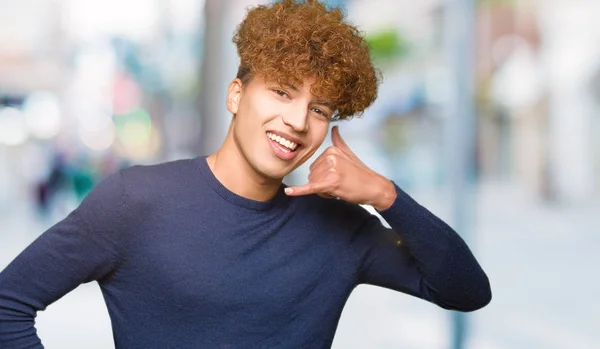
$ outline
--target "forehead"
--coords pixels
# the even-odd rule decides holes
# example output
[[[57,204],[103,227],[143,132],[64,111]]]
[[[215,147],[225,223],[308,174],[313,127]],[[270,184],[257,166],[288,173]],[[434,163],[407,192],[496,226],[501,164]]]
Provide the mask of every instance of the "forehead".
[[[258,75],[250,82],[258,82],[259,84],[276,85],[288,87],[293,90],[297,90],[298,91],[303,90],[310,91],[311,87],[312,87],[316,80],[312,77],[306,77],[299,80],[283,76],[279,77],[275,77]]]
[[[318,96],[313,93],[315,85],[315,79],[311,77],[304,78],[300,81],[290,81],[289,79],[281,78],[268,78],[260,77],[262,78],[252,79],[255,81],[259,81],[263,84],[267,86],[272,86],[270,85],[279,86],[291,90],[292,92],[296,92],[310,94],[315,98],[319,98],[323,96]],[[321,99],[326,99],[325,97]]]
[[[253,86],[258,89],[262,88],[281,87],[290,91],[290,92],[310,95],[313,102],[321,104],[333,110],[336,110],[334,102],[329,98],[328,98],[314,94],[316,79],[313,77],[306,77],[298,82],[291,81],[291,79],[287,79],[284,77],[268,77],[261,75],[257,75],[249,81],[248,86]]]

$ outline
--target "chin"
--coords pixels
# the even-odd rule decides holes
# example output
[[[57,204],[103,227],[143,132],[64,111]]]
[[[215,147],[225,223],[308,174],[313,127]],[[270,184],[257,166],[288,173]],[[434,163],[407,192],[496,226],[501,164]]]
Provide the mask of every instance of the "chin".
[[[283,166],[276,161],[269,161],[266,159],[257,159],[257,161],[254,161],[252,166],[256,171],[258,173],[266,178],[276,180],[280,180],[292,172],[287,166]]]
[[[265,174],[266,175],[270,178],[275,179],[281,180],[292,172],[292,168],[283,167],[279,166],[279,167],[275,166],[267,170]]]

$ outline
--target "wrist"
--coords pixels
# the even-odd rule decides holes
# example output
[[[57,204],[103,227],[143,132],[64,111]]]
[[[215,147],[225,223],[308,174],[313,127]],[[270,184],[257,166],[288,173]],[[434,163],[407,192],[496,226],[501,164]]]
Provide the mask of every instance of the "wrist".
[[[379,186],[378,193],[375,200],[372,205],[377,211],[383,211],[391,207],[395,200],[397,196],[396,189],[394,185],[391,181],[386,178],[382,177],[381,185]]]

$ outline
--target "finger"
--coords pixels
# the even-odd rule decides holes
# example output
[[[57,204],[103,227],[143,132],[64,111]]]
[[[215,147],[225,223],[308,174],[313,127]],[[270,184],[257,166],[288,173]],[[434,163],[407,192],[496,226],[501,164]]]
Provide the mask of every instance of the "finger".
[[[335,167],[335,160],[332,156],[328,156],[320,163],[313,168],[310,172],[308,178],[311,182],[319,179],[322,175],[323,174],[333,170]]]
[[[322,161],[326,159],[327,155],[327,151],[324,151],[323,153],[319,155],[315,161],[309,166],[309,170],[311,170],[312,171],[315,167],[320,165]]]
[[[285,188],[285,193],[290,196],[299,196],[313,194],[320,194],[333,195],[332,191],[333,189],[330,183],[324,182],[314,182],[299,186]]]
[[[341,150],[336,148],[335,146],[330,146],[310,165],[309,170],[312,170],[326,159],[328,156],[337,154],[341,153]]]
[[[327,178],[327,174],[334,169],[330,166],[328,161],[323,161],[320,166],[316,167],[310,172],[308,177],[309,183],[313,183],[323,181]],[[315,193],[319,196],[326,199],[331,199],[336,197],[328,194],[320,193]]]

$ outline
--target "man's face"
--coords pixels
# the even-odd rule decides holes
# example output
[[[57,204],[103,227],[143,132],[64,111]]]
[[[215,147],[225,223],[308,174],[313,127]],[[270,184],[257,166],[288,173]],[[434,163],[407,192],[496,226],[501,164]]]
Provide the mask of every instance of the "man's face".
[[[227,100],[228,109],[235,115],[233,121],[233,137],[238,149],[247,162],[258,174],[270,179],[280,179],[308,160],[322,144],[327,133],[330,119],[334,111],[332,106],[326,100],[322,100],[310,93],[311,79],[305,79],[303,86],[282,86],[275,82],[267,81],[260,76],[256,76],[243,87],[240,80],[236,79],[230,84]]]

